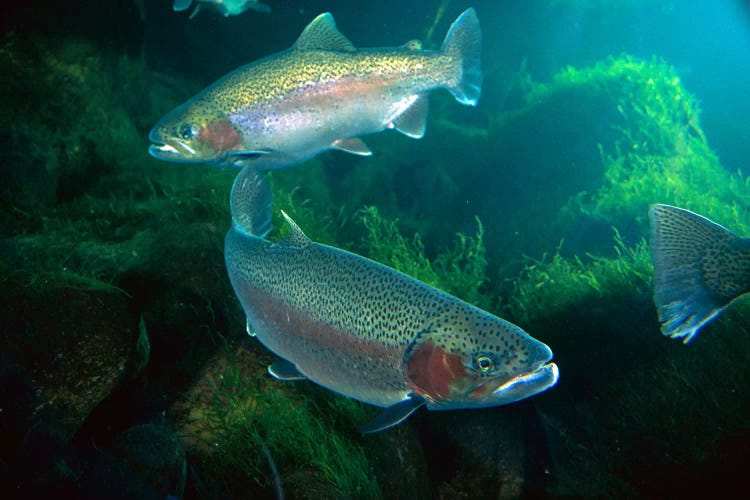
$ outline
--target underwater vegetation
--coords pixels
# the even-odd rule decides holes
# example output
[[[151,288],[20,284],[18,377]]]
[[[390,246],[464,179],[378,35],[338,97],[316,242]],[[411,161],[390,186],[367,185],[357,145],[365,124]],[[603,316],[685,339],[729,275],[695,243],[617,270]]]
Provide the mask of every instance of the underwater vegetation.
[[[457,233],[454,247],[440,252],[431,260],[427,258],[420,234],[416,232],[410,240],[401,234],[396,222],[381,216],[376,206],[367,206],[358,213],[361,222],[367,231],[361,246],[365,255],[372,259],[385,264],[408,275],[463,299],[479,307],[490,307],[489,298],[479,291],[486,278],[486,268],[487,264],[483,242],[484,228],[479,218],[475,219],[478,227],[475,237],[468,236],[462,233]]]
[[[593,296],[600,300],[617,290],[628,291],[645,295],[649,293],[652,276],[652,265],[646,241],[642,240],[633,247],[628,247],[616,229],[614,229],[613,247],[616,257],[609,258],[592,255],[565,257],[557,251],[549,255],[545,254],[540,260],[529,263],[514,282],[515,290],[506,307],[513,317],[522,323],[532,323],[542,317],[560,314],[569,309],[588,302]]]
[[[624,56],[619,58],[611,58],[585,70],[567,68],[555,76],[551,85],[576,85],[582,82],[598,86],[616,98],[618,112],[624,121],[616,130],[620,136],[610,148],[599,147],[606,178],[604,184],[594,193],[581,193],[574,202],[582,212],[610,221],[632,218],[643,220],[649,204],[656,201],[688,207],[693,210],[702,211],[746,227],[747,215],[738,207],[747,206],[750,196],[746,188],[748,181],[740,174],[728,174],[722,167],[717,156],[710,148],[698,121],[700,112],[697,99],[682,87],[680,78],[674,69],[658,58],[646,61]],[[538,86],[526,97],[532,101],[545,92],[545,86]]]
[[[739,232],[747,229],[748,181],[742,175],[725,172],[700,128],[698,100],[683,88],[677,72],[658,57],[647,61],[623,56],[609,58],[588,69],[565,68],[548,83],[528,85],[525,107],[536,108],[567,89],[582,88],[609,96],[620,120],[599,147],[603,176],[600,187],[578,191],[560,208],[558,220],[566,227],[588,217],[615,227],[610,250],[599,247],[599,252],[570,254],[559,247],[538,258],[530,258],[515,282],[507,307],[510,317],[553,346],[564,375],[555,391],[538,403],[555,459],[557,484],[550,490],[556,494],[593,495],[603,494],[632,495],[637,491],[660,495],[690,494],[679,478],[694,466],[704,477],[692,486],[708,490],[727,473],[723,456],[741,454],[747,443],[735,441],[718,429],[732,429],[741,435],[747,427],[740,416],[748,411],[747,401],[736,397],[750,375],[744,368],[748,351],[748,307],[742,303],[707,328],[708,341],[693,351],[677,350],[661,342],[652,299],[652,266],[646,241],[641,238],[646,232],[648,206],[653,203],[676,203],[706,211]],[[574,478],[583,472],[590,480],[585,486]]]
[[[364,417],[365,410],[362,405],[344,398],[329,398],[314,400],[299,393],[292,392],[268,382],[266,374],[247,370],[248,354],[242,350],[231,351],[227,345],[218,354],[224,358],[215,371],[208,374],[192,397],[208,398],[208,401],[187,401],[188,423],[182,431],[207,462],[203,472],[209,475],[205,478],[231,496],[247,496],[252,489],[274,491],[279,487],[290,497],[347,497],[380,498],[380,491],[361,439],[357,437],[355,426],[358,419]],[[216,494],[216,490],[197,491],[199,496]],[[263,447],[267,447],[271,459],[263,453]],[[270,460],[277,464],[278,470],[274,472]]]
[[[547,82],[537,82],[522,71],[503,107],[479,106],[467,120],[448,95],[435,96],[427,136],[420,142],[385,134],[371,139],[375,156],[364,159],[330,152],[291,172],[273,172],[275,240],[286,234],[278,209],[286,210],[313,240],[345,248],[393,267],[513,321],[553,347],[563,375],[558,386],[525,409],[539,416],[543,444],[551,457],[549,495],[688,495],[690,490],[720,492],[725,476],[739,472],[748,448],[747,403],[750,309],[742,301],[709,325],[689,348],[662,338],[652,300],[651,265],[645,236],[648,205],[657,202],[682,206],[708,216],[740,234],[750,234],[748,179],[725,171],[701,128],[699,103],[667,61],[621,55],[588,67],[565,68]],[[80,403],[67,399],[65,429],[49,431],[61,445],[108,448],[107,436],[158,413],[186,433],[189,491],[233,496],[274,494],[276,477],[263,446],[275,463],[284,491],[370,497],[387,496],[388,476],[413,478],[423,495],[440,495],[453,475],[473,478],[471,469],[446,470],[430,438],[444,445],[444,426],[460,428],[470,419],[501,427],[496,413],[449,417],[416,415],[415,423],[365,441],[355,427],[372,416],[369,408],[307,385],[281,385],[263,376],[269,355],[244,334],[244,320],[227,281],[221,245],[229,223],[228,194],[235,172],[161,164],[145,156],[148,130],[161,114],[200,89],[201,84],[154,72],[137,58],[107,52],[84,40],[27,38],[7,34],[0,48],[0,90],[13,98],[1,101],[4,174],[0,182],[0,274],[6,317],[21,335],[3,337],[19,344],[4,350],[35,398],[43,382],[84,376],[95,396]],[[76,352],[111,367],[97,374],[75,370],[39,375],[23,368],[37,360],[64,369],[79,362]],[[84,482],[74,461],[57,449],[49,461],[73,471],[73,483]],[[206,365],[212,379],[185,407],[174,400],[199,385]],[[89,339],[85,346],[47,344],[62,328],[68,339]],[[43,402],[28,396],[28,416],[36,425],[51,417],[32,412]],[[406,462],[386,470],[384,457],[403,453]],[[27,324],[26,317],[66,318]],[[487,85],[498,85],[502,75],[493,74]],[[23,450],[17,439],[3,441]]]

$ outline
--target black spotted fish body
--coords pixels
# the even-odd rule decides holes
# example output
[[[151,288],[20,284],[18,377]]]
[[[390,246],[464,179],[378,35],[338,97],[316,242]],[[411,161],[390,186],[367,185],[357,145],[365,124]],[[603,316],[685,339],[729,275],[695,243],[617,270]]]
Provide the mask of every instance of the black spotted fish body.
[[[657,204],[650,207],[649,216],[651,230],[650,245],[654,269],[654,300],[664,335],[674,338],[680,338],[687,343],[694,339],[700,329],[719,314],[736,299],[750,291],[750,239],[738,237],[727,229],[700,215],[684,209],[667,205]]]
[[[448,88],[462,104],[476,105],[480,94],[482,74],[478,63],[481,38],[476,12],[470,8],[454,22],[440,51],[424,51],[416,41],[391,49],[358,49],[338,31],[330,14],[322,14],[309,24],[291,49],[265,58],[235,70],[168,114],[155,125],[150,134],[153,144],[149,150],[153,156],[167,161],[201,163],[241,167],[251,163],[256,170],[288,167],[329,149],[337,149],[359,155],[372,154],[359,136],[393,128],[418,139],[424,134],[427,111],[427,93],[438,88]]]
[[[558,377],[550,349],[515,325],[379,263],[339,249],[310,241],[290,219],[292,234],[285,240],[274,244],[258,237],[268,231],[268,209],[258,210],[257,198],[270,200],[270,195],[246,194],[267,189],[248,168],[236,180],[232,197],[233,227],[227,234],[225,245],[226,264],[233,287],[247,315],[248,331],[284,360],[270,368],[271,373],[281,379],[306,378],[346,396],[389,409],[367,429],[374,432],[397,424],[423,403],[433,409],[475,408],[509,403],[533,395],[553,385]]]

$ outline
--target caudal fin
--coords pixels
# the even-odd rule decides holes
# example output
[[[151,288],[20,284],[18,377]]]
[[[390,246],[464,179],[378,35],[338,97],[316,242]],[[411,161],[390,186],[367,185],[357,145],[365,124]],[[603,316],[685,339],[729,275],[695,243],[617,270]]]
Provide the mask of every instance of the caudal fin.
[[[481,94],[482,74],[480,61],[481,45],[481,33],[478,18],[476,12],[473,8],[469,8],[460,15],[451,26],[446,36],[441,49],[444,54],[452,57],[461,68],[457,80],[449,83],[449,89],[459,102],[466,105],[475,106]]]
[[[649,212],[651,230],[650,245],[654,269],[654,299],[663,334],[672,338],[684,338],[684,343],[690,342],[702,327],[727,307],[734,299],[750,290],[750,242],[735,235],[730,231],[704,217],[684,209],[665,205],[653,205]]]
[[[233,227],[243,233],[261,238],[267,235],[271,230],[272,206],[272,195],[269,185],[255,169],[249,166],[242,169],[234,181],[230,197],[230,205]]]

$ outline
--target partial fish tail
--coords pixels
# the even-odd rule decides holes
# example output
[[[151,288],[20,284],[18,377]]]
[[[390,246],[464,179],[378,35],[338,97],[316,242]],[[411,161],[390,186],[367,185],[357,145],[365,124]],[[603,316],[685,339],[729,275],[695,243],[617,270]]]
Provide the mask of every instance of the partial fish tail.
[[[665,205],[652,205],[649,211],[651,232],[650,245],[654,269],[654,300],[664,335],[674,338],[683,338],[684,343],[690,342],[702,327],[726,308],[734,299],[750,290],[750,241],[736,236],[730,231],[704,217],[684,209]]]
[[[461,69],[458,80],[454,82],[449,82],[449,90],[460,103],[471,106],[476,106],[481,93],[482,75],[480,58],[481,52],[481,32],[477,15],[473,8],[469,8],[460,15],[451,26],[442,45],[442,53],[449,56],[458,63]]]
[[[230,205],[233,229],[245,234],[261,238],[265,237],[272,230],[272,194],[268,183],[253,167],[245,166],[235,179],[231,192]]]

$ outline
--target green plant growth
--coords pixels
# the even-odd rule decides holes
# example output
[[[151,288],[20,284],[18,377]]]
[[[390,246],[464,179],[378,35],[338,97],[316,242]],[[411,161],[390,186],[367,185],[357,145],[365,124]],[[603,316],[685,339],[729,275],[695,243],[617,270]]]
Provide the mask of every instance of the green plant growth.
[[[544,99],[552,93],[566,87],[589,86],[614,97],[621,124],[614,126],[619,136],[612,148],[598,145],[605,172],[604,184],[594,193],[580,193],[572,198],[568,207],[610,222],[633,218],[643,221],[649,205],[653,203],[673,204],[747,228],[749,218],[736,208],[750,204],[750,192],[745,188],[749,181],[740,174],[730,175],[721,166],[715,153],[711,150],[700,126],[700,109],[696,98],[684,88],[676,70],[658,57],[647,60],[626,56],[610,57],[590,68],[578,69],[566,67],[547,84],[533,84],[526,98],[529,105]]]
[[[421,281],[455,295],[479,307],[491,308],[492,303],[489,297],[480,291],[486,280],[486,270],[487,264],[483,241],[484,229],[481,221],[477,218],[478,231],[474,237],[458,233],[455,247],[441,252],[432,260],[427,257],[420,235],[416,232],[411,239],[404,237],[400,232],[396,221],[381,216],[377,208],[371,205],[359,211],[359,220],[367,231],[362,243],[365,255]]]
[[[515,291],[507,307],[513,318],[524,325],[536,319],[558,314],[569,308],[586,303],[592,295],[602,298],[614,296],[617,290],[644,290],[651,285],[652,265],[647,243],[643,240],[633,247],[627,247],[617,230],[613,228],[614,234],[614,250],[617,256],[613,258],[605,258],[587,254],[585,261],[579,257],[568,258],[561,256],[558,250],[550,259],[546,255],[526,266],[515,283]]]
[[[275,240],[281,239],[289,234],[289,228],[280,211],[282,209],[292,218],[311,240],[320,243],[334,245],[339,241],[342,236],[340,230],[345,221],[343,210],[334,213],[330,208],[335,205],[331,200],[327,185],[322,181],[325,177],[322,171],[322,165],[318,160],[314,160],[289,174],[285,172],[279,175],[275,173],[267,174],[272,186],[273,196],[273,225],[277,230],[270,237]]]
[[[239,476],[258,484],[262,489],[272,491],[280,479],[281,486],[300,491],[308,490],[328,498],[380,498],[380,491],[362,445],[338,429],[350,429],[354,435],[353,422],[366,419],[364,408],[356,402],[339,398],[324,408],[319,407],[303,396],[286,392],[277,385],[269,383],[266,377],[249,378],[239,370],[231,354],[213,386],[213,399],[203,415],[203,425],[208,428],[212,437],[213,457],[210,464],[212,480],[226,488],[229,495],[241,493],[235,489],[242,485],[233,484],[233,478]],[[276,465],[280,477],[275,477],[270,461]],[[349,427],[342,425],[341,420],[349,422]]]

